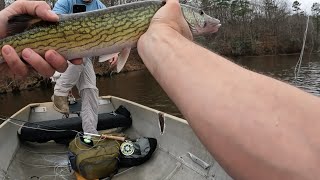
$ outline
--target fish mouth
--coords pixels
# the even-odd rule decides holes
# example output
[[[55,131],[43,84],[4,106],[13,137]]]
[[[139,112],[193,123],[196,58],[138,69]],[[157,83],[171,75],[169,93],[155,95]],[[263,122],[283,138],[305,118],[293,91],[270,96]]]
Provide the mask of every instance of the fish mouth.
[[[212,34],[218,32],[219,29],[221,25],[219,22],[219,24],[213,23],[209,25],[208,24],[206,28],[203,28],[199,27],[199,26],[194,28],[193,35],[197,36],[207,34]]]
[[[221,26],[221,24],[218,24],[214,26],[210,32],[210,33],[214,33],[218,31]]]

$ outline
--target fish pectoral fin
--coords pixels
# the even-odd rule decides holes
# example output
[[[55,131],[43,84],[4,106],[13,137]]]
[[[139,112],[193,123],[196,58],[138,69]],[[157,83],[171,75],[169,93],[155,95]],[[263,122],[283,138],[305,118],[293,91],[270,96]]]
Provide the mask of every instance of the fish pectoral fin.
[[[110,60],[114,57],[120,53],[114,53],[112,54],[104,55],[100,56],[98,62],[104,62]]]
[[[16,15],[9,17],[8,21],[7,30],[7,36],[9,36],[17,34],[25,31],[31,29],[38,27],[46,26],[54,24],[58,23],[57,22],[53,22],[45,21],[37,17],[26,14],[18,14],[20,15]]]
[[[117,61],[116,72],[119,73],[123,68],[126,63],[130,53],[131,48],[124,48],[120,53],[120,54]]]

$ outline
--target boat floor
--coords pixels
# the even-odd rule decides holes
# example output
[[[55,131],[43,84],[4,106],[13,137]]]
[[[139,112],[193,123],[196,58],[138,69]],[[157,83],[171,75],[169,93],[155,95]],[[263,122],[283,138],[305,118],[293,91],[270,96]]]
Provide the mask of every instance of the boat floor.
[[[227,180],[232,179],[209,154],[207,157],[211,159],[204,159],[211,165],[207,168],[203,168],[189,156],[187,152],[194,152],[198,155],[197,150],[201,145],[191,131],[179,122],[175,120],[168,120],[172,117],[166,117],[166,133],[160,137],[154,132],[158,129],[151,129],[157,125],[150,126],[152,121],[146,121],[145,119],[151,119],[158,116],[149,109],[130,104],[132,102],[127,102],[114,98],[112,100],[114,104],[108,103],[100,106],[100,113],[113,112],[121,103],[130,109],[132,114],[134,125],[123,132],[133,139],[137,138],[149,133],[153,137],[158,137],[158,146],[151,159],[142,165],[126,169],[120,169],[113,179],[118,180],[123,180],[127,179],[134,180],[152,180],[156,179],[167,180],[193,179],[202,180]],[[0,178],[4,174],[6,180],[47,180],[51,179],[58,180],[71,180],[75,179],[74,173],[69,169],[67,153],[68,149],[67,146],[58,144],[52,141],[45,143],[41,143],[20,142],[19,147],[16,151],[14,156],[11,160],[10,164],[6,171],[0,171]],[[26,109],[15,118],[25,119],[22,116],[27,113],[30,122],[36,122],[53,119],[61,116],[61,114],[56,112],[52,109],[52,104],[48,103],[43,103],[40,108],[47,108],[49,113],[38,113],[33,110],[29,116]],[[12,132],[10,128],[14,126],[9,126],[4,132]],[[146,130],[142,132],[136,129]],[[15,138],[7,138],[8,141]],[[8,152],[2,154],[13,154]]]
[[[74,174],[69,167],[67,155],[67,146],[58,144],[54,142],[42,143],[44,144],[34,143],[22,143],[18,151],[7,172],[7,179],[15,179],[20,180],[24,179],[29,180],[46,180],[53,179],[57,180],[68,179],[72,180],[76,179]],[[212,172],[211,175],[207,174],[201,167],[193,167],[187,164],[188,157],[176,157],[171,154],[160,147],[158,147],[153,156],[149,161],[142,165],[126,169],[120,169],[119,173],[112,179],[118,180],[127,179],[129,176],[131,180],[140,179],[167,179],[165,180],[195,179],[199,180],[204,179],[217,179],[226,180],[231,179],[220,167],[212,168],[219,172]],[[139,137],[138,133],[128,129],[125,133],[132,137]],[[219,166],[219,164],[215,162],[214,166]]]

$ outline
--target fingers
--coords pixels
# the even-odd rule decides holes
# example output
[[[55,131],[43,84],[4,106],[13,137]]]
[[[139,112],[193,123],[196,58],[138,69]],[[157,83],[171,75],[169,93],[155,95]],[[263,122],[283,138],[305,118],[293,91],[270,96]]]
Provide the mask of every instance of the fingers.
[[[83,64],[83,59],[81,58],[76,59],[70,60],[71,63],[75,65],[79,65]]]
[[[4,45],[2,49],[2,54],[7,64],[11,71],[15,74],[19,76],[26,76],[28,73],[28,69],[27,65],[22,62],[20,58],[15,52],[15,51],[11,46],[7,45]]]
[[[167,3],[172,4],[179,4],[179,0],[166,0],[166,5]]]
[[[152,19],[150,27],[154,25],[159,25],[168,27],[176,31],[181,34],[188,39],[192,40],[194,38],[193,37],[188,24],[185,19],[180,5],[179,0],[166,0],[166,4],[161,8],[159,9]],[[153,28],[148,28],[151,29]],[[159,28],[154,28],[157,29]]]
[[[46,52],[45,57],[46,61],[55,69],[59,72],[63,72],[67,69],[68,65],[68,64],[64,57],[59,54],[55,51],[54,50],[50,50]],[[79,65],[83,64],[83,59],[81,58],[76,58],[78,59],[74,59],[70,60],[71,63],[75,65]]]
[[[55,73],[53,72],[57,71],[61,73],[66,71],[68,64],[64,57],[59,54],[55,51],[54,50],[50,50],[45,53],[45,59],[31,49],[29,48],[24,49],[21,54],[26,63],[23,62],[16,52],[15,49],[8,45],[4,45],[1,51],[2,55],[10,70],[16,75],[21,76],[26,76],[28,73],[29,68],[30,70],[30,65],[41,75],[45,77],[50,77]],[[78,65],[82,64],[83,60],[79,58],[79,59],[70,60],[72,64]]]
[[[181,7],[179,3],[179,0],[167,0],[170,1],[170,6],[173,12],[174,11],[180,13],[178,14],[176,23],[178,24],[180,32],[183,36],[190,40],[193,40],[193,36],[191,31],[190,30],[189,26],[185,18],[184,17],[182,10],[181,12]]]
[[[66,70],[68,66],[67,62],[64,57],[59,54],[55,51],[54,50],[50,50],[45,53],[45,58],[48,63],[56,70],[61,73],[65,71]]]
[[[45,77],[50,77],[54,74],[55,70],[51,67],[51,65],[46,62],[40,55],[36,53],[32,50],[29,48],[27,48],[22,51],[22,56],[25,61],[29,64],[40,74]]]
[[[176,19],[175,18],[177,25],[180,27],[178,28],[181,34],[188,39],[193,40],[193,36],[191,32],[188,24],[184,17],[183,12],[182,14],[181,7],[179,1],[180,0],[168,0],[168,5],[170,5],[171,11],[177,12],[180,14],[177,14]]]
[[[42,1],[26,1],[21,0],[14,2],[11,6],[11,7],[15,12],[17,14],[27,14],[25,13],[35,16],[37,16],[44,20],[51,21],[58,21],[59,17],[53,12],[52,12],[50,7],[46,2]]]

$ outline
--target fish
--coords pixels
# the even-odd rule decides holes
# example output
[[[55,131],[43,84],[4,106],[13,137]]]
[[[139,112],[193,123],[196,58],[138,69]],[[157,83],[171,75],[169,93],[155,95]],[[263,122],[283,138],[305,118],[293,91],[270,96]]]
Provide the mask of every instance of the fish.
[[[19,15],[11,17],[8,21],[8,36],[0,40],[1,49],[5,45],[11,45],[16,51],[21,58],[22,49],[30,48],[39,54],[44,57],[45,52],[50,49],[56,51],[68,60],[86,57],[100,56],[100,63],[111,58],[116,54],[120,54],[116,66],[116,72],[119,73],[126,63],[131,49],[136,47],[139,37],[146,32],[154,15],[165,3],[164,1],[151,0],[149,1],[141,1],[119,5],[97,10],[86,12],[71,14],[59,14],[59,18],[58,22],[47,22],[35,17],[28,15]],[[196,36],[213,33],[217,32],[221,25],[219,20],[204,13],[201,9],[183,4],[181,4],[181,9],[184,17],[193,35]],[[0,63],[5,62],[0,51]]]

